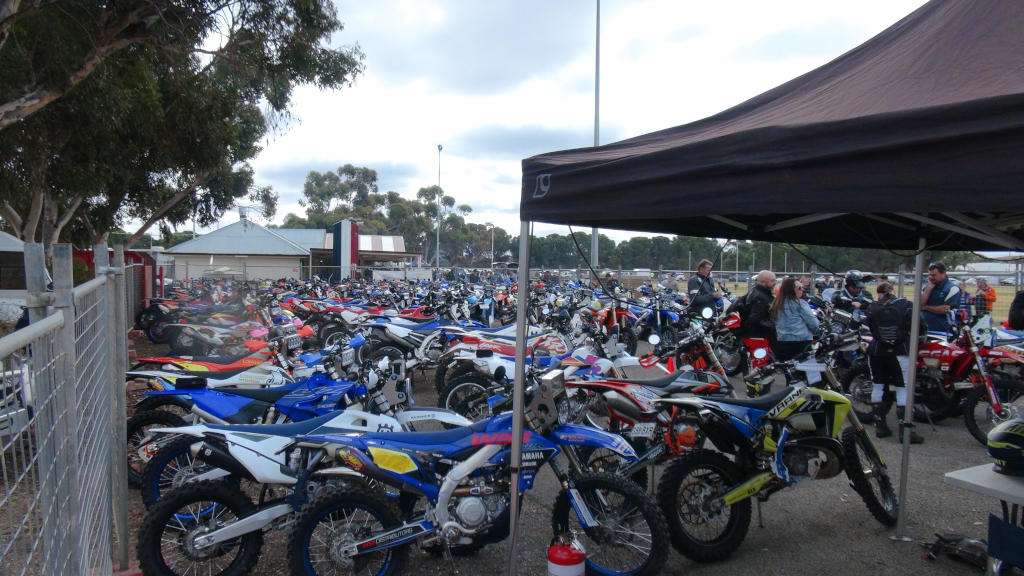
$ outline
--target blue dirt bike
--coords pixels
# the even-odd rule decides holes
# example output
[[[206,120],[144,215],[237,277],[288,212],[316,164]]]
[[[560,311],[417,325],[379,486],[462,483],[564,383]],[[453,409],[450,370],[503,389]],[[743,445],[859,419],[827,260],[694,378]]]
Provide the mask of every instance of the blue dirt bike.
[[[413,541],[429,550],[461,555],[506,538],[510,522],[510,449],[513,419],[507,412],[466,427],[441,432],[350,435],[334,432],[326,422],[313,422],[290,439],[276,437],[274,427],[193,427],[179,431],[200,439],[199,458],[211,453],[224,465],[259,482],[291,486],[288,496],[255,507],[244,494],[219,482],[196,482],[170,492],[148,512],[139,535],[139,558],[145,574],[207,573],[214,566],[234,566],[241,570],[256,564],[264,530],[285,523],[289,532],[287,561],[292,575],[352,573],[386,576],[399,573]],[[590,427],[568,424],[568,401],[557,370],[540,379],[530,396],[518,489],[531,490],[538,470],[550,465],[560,485],[551,520],[555,539],[586,548],[589,574],[651,575],[659,572],[666,561],[669,543],[664,517],[642,489],[625,478],[588,472],[576,457],[577,448],[604,448],[632,461],[638,457],[623,438]],[[262,462],[282,459],[272,453],[289,453],[296,467],[266,466]],[[401,491],[399,512],[386,497],[380,485]],[[184,559],[162,544],[170,538],[191,552]]]

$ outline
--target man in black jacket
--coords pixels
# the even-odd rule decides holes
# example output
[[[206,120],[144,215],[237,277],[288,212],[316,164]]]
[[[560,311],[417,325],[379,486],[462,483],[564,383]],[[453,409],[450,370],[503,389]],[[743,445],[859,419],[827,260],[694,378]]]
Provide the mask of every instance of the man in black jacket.
[[[771,304],[774,298],[773,290],[776,282],[776,276],[772,271],[763,270],[758,273],[755,284],[744,298],[746,312],[743,319],[742,329],[744,337],[759,337],[774,340],[775,335],[774,324],[771,317],[770,310]]]
[[[909,355],[910,329],[913,305],[908,300],[896,297],[892,285],[883,281],[877,288],[879,298],[860,310],[864,312],[867,327],[871,330],[872,340],[867,351],[870,372],[873,384],[871,399],[874,406],[876,436],[880,439],[892,435],[886,421],[895,396],[901,443],[905,440],[904,432],[910,432],[907,436],[912,444],[920,444],[924,439],[908,425],[905,411],[907,392],[905,385],[911,366]]]
[[[698,263],[696,275],[690,278],[687,285],[687,294],[690,302],[691,308],[698,311],[706,307],[714,307],[716,301],[722,294],[716,290],[714,281],[711,276],[713,264],[710,260],[703,259]]]

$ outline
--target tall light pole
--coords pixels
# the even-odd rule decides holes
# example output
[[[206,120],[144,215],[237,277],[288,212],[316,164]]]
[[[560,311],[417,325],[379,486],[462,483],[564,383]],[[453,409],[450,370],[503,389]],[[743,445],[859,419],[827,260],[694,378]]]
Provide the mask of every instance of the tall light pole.
[[[490,230],[490,246],[491,264],[491,268],[493,272],[495,258],[494,249],[494,225],[489,223],[485,224]]]
[[[599,146],[599,104],[600,82],[600,0],[596,0],[596,22],[595,45],[595,94],[594,117],[594,147]],[[599,233],[598,228],[592,228],[591,241],[591,261],[596,273],[599,261]]]
[[[435,267],[438,275],[440,273],[440,235],[442,218],[441,214],[442,204],[441,179],[441,160],[442,144],[437,144],[438,158],[438,177],[437,212],[438,210],[437,219],[435,255]]]

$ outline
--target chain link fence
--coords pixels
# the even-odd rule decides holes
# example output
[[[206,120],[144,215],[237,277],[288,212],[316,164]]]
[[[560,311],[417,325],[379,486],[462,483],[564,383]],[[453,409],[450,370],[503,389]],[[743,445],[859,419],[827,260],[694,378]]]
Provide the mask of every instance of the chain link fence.
[[[127,500],[123,374],[125,363],[128,293],[122,272],[123,250],[115,250],[115,266],[109,266],[106,245],[97,246],[97,277],[73,288],[71,245],[53,246],[53,288],[49,291],[43,246],[25,244],[26,299],[31,324],[0,339],[0,568],[1,573],[13,576],[111,574],[115,556],[119,568],[127,568]]]

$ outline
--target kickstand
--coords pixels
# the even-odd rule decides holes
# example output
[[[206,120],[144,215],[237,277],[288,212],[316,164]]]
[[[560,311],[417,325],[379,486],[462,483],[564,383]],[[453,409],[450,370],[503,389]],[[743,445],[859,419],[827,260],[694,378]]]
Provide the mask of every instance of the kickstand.
[[[937,430],[931,416],[931,411],[929,410],[924,410],[924,413],[933,433],[938,431]]]
[[[762,505],[762,500],[759,498],[756,499],[757,505],[757,512],[758,524],[759,528],[764,529],[765,527],[763,522]]]

